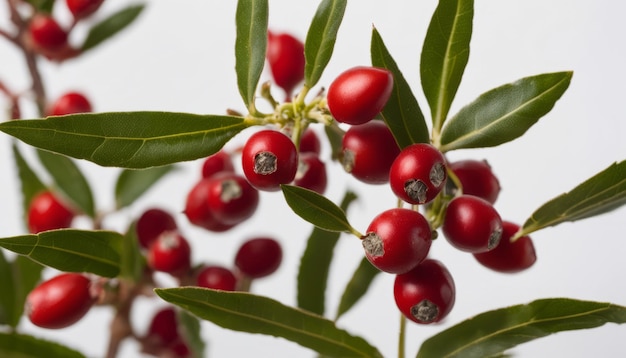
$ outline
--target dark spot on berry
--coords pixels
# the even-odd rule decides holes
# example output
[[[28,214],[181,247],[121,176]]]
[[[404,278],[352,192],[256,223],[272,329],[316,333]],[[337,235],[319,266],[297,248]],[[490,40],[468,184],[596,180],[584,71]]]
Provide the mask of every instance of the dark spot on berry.
[[[427,194],[428,188],[426,184],[422,181],[418,179],[408,179],[404,185],[404,189],[407,195],[414,201],[418,203],[425,203],[427,198]]]
[[[384,255],[384,248],[382,240],[379,235],[374,232],[369,232],[362,240],[362,244],[366,252],[371,256],[377,257]]]
[[[256,174],[264,175],[268,175],[276,172],[277,168],[277,157],[273,153],[264,151],[256,154],[254,158],[254,169],[253,169]]]
[[[426,299],[424,299],[417,304],[411,307],[410,313],[414,317],[419,321],[425,323],[429,323],[435,321],[439,314],[439,309],[437,305],[430,301]]]

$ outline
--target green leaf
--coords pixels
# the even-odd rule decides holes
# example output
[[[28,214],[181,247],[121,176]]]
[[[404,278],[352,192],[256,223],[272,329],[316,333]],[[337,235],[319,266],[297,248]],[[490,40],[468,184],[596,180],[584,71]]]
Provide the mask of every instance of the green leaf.
[[[325,307],[325,293],[330,265],[333,258],[333,251],[340,236],[340,232],[331,232],[314,227],[311,234],[308,239],[306,248],[301,258],[297,282],[297,297],[298,307],[320,315],[324,315]],[[358,197],[352,192],[347,191],[339,207],[345,212],[347,208]]]
[[[12,146],[14,159],[16,164],[20,185],[21,183],[23,219],[24,226],[27,227],[27,214],[30,203],[33,197],[37,194],[46,190],[46,187],[34,171],[28,164],[20,152],[16,144],[14,142]]]
[[[460,323],[430,338],[423,343],[417,355],[418,358],[428,358],[461,357],[466,358],[492,356],[523,343],[555,333],[563,331],[593,328],[609,323],[626,324],[626,308],[612,304],[561,298],[535,300],[528,304],[512,306],[483,313]]]
[[[131,5],[113,14],[90,28],[86,38],[81,48],[83,52],[93,48],[110,38],[134,22],[143,10],[145,5]]]
[[[205,357],[204,350],[205,352],[205,343],[201,335],[201,325],[198,318],[187,311],[183,310],[177,310],[177,317],[180,324],[181,335],[189,347],[192,354],[191,357],[196,358],[200,358]]]
[[[70,156],[79,159],[85,159],[103,166],[115,166],[129,168],[144,168],[203,158],[217,152],[228,141],[242,130],[252,125],[241,117],[165,112],[113,112],[109,113],[93,113],[79,114],[35,120],[6,121],[0,124],[0,130],[36,147]]]
[[[126,169],[121,171],[117,179],[115,187],[115,194],[116,208],[120,209],[131,204],[152,187],[156,183],[167,174],[171,172],[176,167],[169,165],[138,170],[130,169]]]
[[[324,127],[325,133],[329,143],[331,150],[331,158],[334,160],[340,160],[342,153],[342,139],[345,134],[344,130],[335,123]]]
[[[384,120],[391,131],[398,145],[402,148],[414,143],[430,143],[429,132],[423,114],[415,97],[412,92],[410,87],[385,45],[378,31],[374,28],[372,32],[371,45],[371,58],[373,66],[385,68],[392,72],[394,80],[394,88],[389,99],[382,111],[382,115]]]
[[[469,56],[472,31],[473,11],[473,0],[440,0],[428,28],[421,55],[420,69],[422,86],[425,95],[430,107],[432,116],[434,133],[438,133],[446,119],[449,110],[462,78]]]
[[[136,232],[136,222],[133,222],[128,229],[121,242],[118,250],[121,254],[120,269],[120,276],[134,282],[139,282],[143,276],[146,264],[144,255],[142,255]]]
[[[0,250],[0,282],[2,282],[3,289],[0,292],[0,324],[8,324],[14,327],[16,326],[10,321],[13,316],[13,310],[16,306],[15,301],[15,292],[12,268],[4,255],[4,251]]]
[[[572,76],[572,72],[557,72],[544,74],[523,78],[513,83],[504,85],[484,93],[474,101],[460,110],[454,117],[449,120],[441,135],[441,151],[447,151],[463,148],[491,147],[508,142],[522,135],[543,116],[550,111],[568,87]]]
[[[18,236],[5,238],[0,238],[0,247],[7,249],[21,255],[27,256],[31,259],[44,265],[68,272],[88,272],[107,277],[116,277],[120,271],[120,255],[119,250],[123,237],[119,233],[107,231],[88,231],[73,229],[61,229],[42,232],[38,234]]]
[[[214,290],[194,287],[183,287],[179,288],[157,289],[155,291],[161,298],[221,327],[242,332],[264,334],[286,339],[323,354],[338,356],[355,356],[382,357],[378,351],[364,340],[336,327],[334,323],[320,316],[298,309],[286,306],[272,299],[243,292],[234,292]]]
[[[347,0],[322,0],[319,5],[313,18],[307,33],[304,46],[305,54],[305,86],[312,88],[318,82],[332,55],[339,28],[344,16]]]
[[[268,0],[239,0],[237,5],[236,14],[236,39],[235,48],[236,62],[235,66],[239,91],[245,104],[250,108],[254,108],[254,101],[256,89],[264,66],[267,43],[268,7]]]
[[[13,315],[11,323],[13,326],[17,326],[24,311],[26,297],[35,286],[40,282],[42,273],[44,266],[32,260],[25,256],[17,255],[12,263],[12,268],[14,280],[15,297],[15,306],[13,310]]]
[[[626,160],[613,164],[579,185],[569,192],[562,194],[546,203],[534,212],[519,231],[511,238],[514,240],[533,232],[550,226],[554,226],[564,222],[575,221],[606,213],[620,207],[626,203]]]
[[[95,217],[95,207],[94,200],[91,188],[87,180],[78,167],[71,159],[65,156],[42,150],[37,150],[40,161],[52,177],[58,187],[82,212],[91,217]]]
[[[0,333],[0,357],[28,358],[54,357],[73,358],[82,358],[86,357],[82,353],[54,342],[48,341],[31,336],[14,333]]]
[[[287,203],[293,211],[303,219],[320,228],[328,231],[345,232],[352,233],[360,237],[362,235],[355,230],[349,223],[344,211],[330,200],[314,191],[296,186],[290,185],[280,185]]]
[[[363,258],[346,287],[341,298],[335,320],[339,319],[340,317],[350,309],[365,295],[374,279],[381,271],[373,266],[366,258]]]
[[[27,2],[31,4],[37,11],[37,12],[42,13],[51,14],[54,6],[55,0],[27,0]]]

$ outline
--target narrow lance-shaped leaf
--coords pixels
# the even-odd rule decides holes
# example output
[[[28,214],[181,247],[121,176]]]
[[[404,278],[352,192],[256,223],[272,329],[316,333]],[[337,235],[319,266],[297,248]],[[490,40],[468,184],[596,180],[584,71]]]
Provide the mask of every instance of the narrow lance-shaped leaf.
[[[382,115],[384,120],[391,131],[398,145],[402,148],[414,143],[428,143],[430,140],[429,132],[422,112],[416,99],[412,92],[410,87],[396,63],[386,47],[378,31],[374,28],[372,32],[371,45],[371,58],[373,66],[385,68],[392,72],[394,80],[394,87],[390,97],[382,111]]]
[[[68,157],[47,151],[38,149],[37,153],[41,162],[51,176],[58,187],[83,213],[93,218],[95,215],[95,207],[94,200],[91,188],[86,178],[76,164]]]
[[[0,356],[3,357],[29,358],[52,357],[75,358],[85,358],[83,354],[75,350],[55,342],[45,340],[38,338],[32,336],[14,333],[0,333]]]
[[[29,205],[33,197],[46,189],[46,187],[35,172],[28,164],[15,143],[14,142],[12,147],[13,151],[13,154],[17,169],[20,185],[21,183],[22,201],[22,206],[24,222],[24,226],[27,227],[27,214]]]
[[[420,69],[422,86],[425,95],[430,107],[432,116],[434,133],[438,133],[446,118],[452,102],[460,83],[469,57],[474,7],[473,0],[440,0],[428,28],[421,55]]]
[[[568,87],[572,77],[572,72],[557,72],[537,75],[520,79],[516,82],[498,87],[483,94],[474,101],[460,110],[457,114],[448,121],[441,135],[441,150],[446,151],[464,148],[475,148],[496,146],[510,141],[522,135],[543,116],[549,112]]]
[[[303,219],[316,226],[327,231],[346,232],[351,233],[360,237],[363,236],[357,230],[352,227],[348,221],[344,211],[330,200],[314,191],[296,186],[290,185],[281,185],[282,191],[287,203],[294,212]]]
[[[319,5],[309,27],[305,41],[305,86],[311,88],[317,84],[332,55],[337,36],[338,31],[344,16],[347,0],[322,0]]]
[[[162,166],[138,170],[128,169],[122,170],[116,181],[115,188],[115,196],[116,208],[120,209],[131,204],[147,191],[162,178],[167,174],[171,172],[176,167],[170,165]]]
[[[13,311],[16,306],[15,301],[15,292],[12,268],[9,262],[6,258],[3,251],[0,249],[0,282],[2,282],[3,290],[0,290],[0,325],[7,324],[14,326],[11,322],[11,318],[13,315]]]
[[[569,192],[562,194],[546,203],[536,210],[524,224],[520,231],[514,235],[513,240],[544,228],[557,225],[564,222],[575,221],[609,212],[626,204],[626,160],[618,163],[614,163],[599,173],[580,184]]]
[[[15,303],[16,305],[13,311],[12,323],[15,327],[18,325],[23,313],[25,306],[25,301],[27,296],[41,279],[41,276],[44,266],[32,260],[25,256],[19,255],[15,257],[12,263],[12,268],[14,280],[15,296],[16,298]]]
[[[63,229],[42,232],[38,234],[26,235],[4,238],[0,238],[0,247],[25,256],[44,265],[68,272],[87,272],[106,277],[115,277],[119,274],[121,258],[119,251],[123,237],[120,233],[105,231],[88,231],[73,229]]]
[[[201,358],[205,357],[205,343],[201,334],[201,325],[198,317],[184,310],[179,310],[177,315],[178,321],[183,328],[180,332],[191,351],[191,358]]]
[[[120,271],[119,276],[131,281],[132,282],[137,282],[141,280],[145,271],[146,261],[140,250],[136,229],[136,222],[132,222],[126,233],[119,242],[120,246],[116,250],[121,253],[120,264]]]
[[[36,147],[80,159],[85,159],[103,166],[114,166],[128,168],[144,168],[203,158],[215,153],[227,142],[242,130],[252,125],[241,117],[165,112],[112,112],[110,113],[97,113],[79,114],[35,120],[11,121],[0,123],[0,130]]]
[[[314,227],[308,239],[306,248],[301,258],[297,281],[298,285],[297,295],[298,307],[320,315],[324,315],[325,309],[325,294],[329,270],[333,257],[334,249],[340,236],[340,232],[331,232]],[[345,212],[349,205],[358,197],[352,192],[347,192],[344,197],[339,207]]]
[[[254,101],[256,89],[264,66],[267,44],[268,0],[239,0],[237,5],[236,14],[236,39],[235,48],[236,62],[235,66],[239,91],[245,104],[250,108],[254,108]]]
[[[177,305],[204,319],[224,328],[249,333],[258,333],[283,338],[299,344],[323,354],[334,356],[355,356],[382,357],[377,349],[361,338],[351,335],[344,330],[337,328],[333,322],[309,312],[284,305],[270,298],[243,292],[234,292],[214,290],[194,287],[183,287],[179,288],[155,289],[156,293],[167,302]]]
[[[375,267],[365,258],[363,258],[346,287],[341,297],[336,315],[335,320],[339,319],[342,315],[351,309],[367,292],[374,279],[381,271]]]
[[[143,10],[145,5],[131,5],[111,15],[95,25],[90,29],[84,42],[81,48],[83,52],[91,49],[95,47],[116,34],[134,22]]]
[[[558,332],[599,327],[607,323],[614,323],[621,324],[626,323],[626,307],[619,306],[609,303],[604,303],[561,298],[535,300],[528,304],[512,306],[483,313],[460,323],[424,341],[417,355],[418,358],[427,358],[434,357],[441,358],[460,357],[467,358],[492,356],[523,343]]]

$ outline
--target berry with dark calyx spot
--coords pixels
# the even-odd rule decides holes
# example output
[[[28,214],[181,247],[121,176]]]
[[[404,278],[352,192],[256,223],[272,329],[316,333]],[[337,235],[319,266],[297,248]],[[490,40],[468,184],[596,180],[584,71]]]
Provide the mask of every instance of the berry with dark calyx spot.
[[[281,264],[283,255],[281,246],[275,239],[264,237],[260,237],[247,240],[241,245],[236,254],[234,262],[241,274],[248,278],[259,278],[267,276],[275,272]]]
[[[68,45],[68,34],[51,15],[37,14],[30,20],[28,31],[36,49],[46,55],[52,54],[61,50]]]
[[[451,200],[446,209],[444,220],[442,227],[442,231],[448,242],[458,249],[467,252],[474,253],[485,252],[493,249],[498,245],[501,240],[503,229],[502,221],[500,216],[493,206],[487,201],[481,198],[471,195],[462,195]]]
[[[388,182],[390,169],[393,162],[400,152],[400,149],[387,125],[381,121],[375,120],[364,124],[352,126],[346,132],[342,140],[342,145],[341,160],[344,170],[349,173],[357,179],[368,184],[383,184]]]
[[[425,259],[429,252],[432,241],[432,233],[429,223],[419,212],[403,208],[394,208],[383,212],[374,218],[368,228],[362,240],[363,245],[367,259],[376,267],[382,271],[398,274],[409,271]]]
[[[474,257],[484,266],[498,272],[505,273],[516,273],[530,268],[536,261],[536,252],[532,241],[529,236],[523,236],[513,242],[509,239],[519,230],[520,226],[511,222],[503,221],[503,230],[502,237],[498,246],[492,250],[487,252],[474,254]]]
[[[92,107],[90,101],[82,94],[78,92],[68,92],[57,99],[52,106],[50,110],[50,115],[57,116],[79,113],[87,113],[92,112]]]
[[[245,143],[242,150],[242,168],[245,176],[252,186],[260,190],[269,191],[275,191],[279,190],[281,184],[287,184],[292,182],[296,174],[298,166],[298,154],[295,146],[289,137],[278,131],[272,130],[263,130],[253,134]]]
[[[259,193],[243,176],[230,172],[223,172],[214,175],[207,179],[203,179],[208,181],[207,205],[209,210],[218,222],[227,225],[235,225],[240,223],[251,217],[255,212],[258,206],[259,200]]]
[[[319,155],[321,151],[321,144],[319,138],[314,130],[310,128],[307,128],[302,135],[300,140],[300,144],[298,149],[300,153],[304,153],[311,152]]]
[[[416,323],[425,324],[439,322],[449,314],[455,302],[456,288],[452,276],[445,266],[439,261],[431,259],[427,259],[411,270],[403,274],[397,275],[394,282],[394,295],[395,301],[400,311],[408,318]]]
[[[160,235],[154,243],[150,247],[147,257],[147,262],[149,267],[156,271],[165,272],[176,276],[180,276],[186,273],[189,269],[191,265],[191,250],[189,244],[186,239],[177,232],[167,231]]]
[[[224,223],[219,221],[211,211],[208,204],[208,200],[211,184],[208,179],[203,179],[196,183],[189,192],[186,198],[184,214],[193,225],[215,232],[223,232],[231,229],[234,225]]]
[[[74,218],[75,213],[69,206],[65,204],[54,194],[50,191],[44,191],[33,197],[28,208],[28,225],[30,233],[38,233],[44,231],[65,228],[69,228]]]
[[[237,281],[235,274],[230,269],[220,266],[211,265],[213,266],[204,266],[198,273],[196,277],[196,282],[197,286],[206,288],[229,291],[234,291],[236,287]]]
[[[303,43],[292,35],[285,33],[276,33],[268,30],[268,39],[266,55],[272,75],[275,83],[285,91],[287,99],[290,95],[297,84],[301,82],[304,78],[305,60]]]
[[[435,198],[443,188],[447,178],[446,167],[446,162],[442,153],[432,145],[424,143],[417,143],[405,147],[395,159],[391,167],[389,175],[392,191],[401,199],[411,204],[424,204],[429,202]]]
[[[480,197],[494,204],[499,194],[501,188],[498,180],[487,161],[471,160],[463,160],[449,163],[449,167],[461,182],[463,193]]]
[[[33,324],[43,328],[57,329],[67,327],[75,323],[83,317],[89,310],[95,302],[95,298],[91,293],[90,287],[91,283],[90,279],[83,275],[78,273],[62,273],[40,284],[29,293],[26,299],[25,313]]]
[[[331,84],[328,89],[327,96],[327,100],[328,108],[334,118],[340,122],[354,125],[363,124],[375,118],[383,109],[391,94],[394,82],[391,72],[382,68],[362,66],[358,66],[347,70],[339,75]]]
[[[234,172],[234,167],[230,156],[225,150],[221,150],[216,153],[206,158],[203,163],[202,168],[202,178],[208,178],[218,173],[225,172]]]
[[[81,19],[89,16],[96,12],[100,7],[104,0],[66,0],[66,4],[69,10],[76,19]]]
[[[307,152],[299,154],[299,166],[293,183],[297,186],[312,190],[320,194],[325,192],[327,185],[327,177],[326,166],[320,159],[318,155],[312,152]]]
[[[144,249],[148,249],[157,239],[163,232],[177,230],[177,225],[173,216],[168,212],[159,208],[152,208],[143,212],[137,221],[136,228],[137,237],[140,244]]]

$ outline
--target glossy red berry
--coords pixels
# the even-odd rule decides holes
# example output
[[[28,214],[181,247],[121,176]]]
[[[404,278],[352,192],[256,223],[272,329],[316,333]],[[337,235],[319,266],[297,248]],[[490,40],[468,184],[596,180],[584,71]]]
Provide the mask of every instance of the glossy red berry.
[[[439,261],[431,259],[426,259],[410,271],[396,276],[394,283],[394,295],[395,301],[400,311],[408,318],[416,323],[425,324],[439,322],[449,314],[455,302],[456,288],[452,276],[445,266]]]
[[[67,33],[52,16],[41,14],[36,14],[31,20],[29,24],[29,32],[32,39],[33,43],[37,49],[45,53],[52,53],[61,50],[67,45],[68,35]]]
[[[168,212],[159,208],[152,208],[143,212],[137,221],[136,228],[137,237],[141,247],[148,249],[157,239],[163,232],[177,230],[177,225],[173,216]]]
[[[321,194],[325,192],[327,185],[327,173],[325,164],[320,159],[318,155],[312,152],[308,152],[299,154],[299,166],[293,183],[297,186],[309,189]]]
[[[383,109],[391,94],[393,87],[393,77],[390,71],[382,68],[358,66],[347,70],[339,75],[331,84],[328,89],[327,98],[328,107],[332,115],[337,121],[354,125],[363,124],[373,119]]]
[[[234,167],[230,156],[225,150],[221,150],[216,153],[206,158],[203,163],[202,168],[202,178],[208,178],[218,173],[225,172],[234,172]]]
[[[385,123],[381,121],[376,120],[360,125],[351,126],[345,134],[342,140],[342,145],[341,160],[344,170],[349,173],[357,179],[368,184],[383,184],[388,182],[390,169],[393,162],[400,152],[400,149],[391,132]]]
[[[208,181],[207,186],[207,203],[208,209],[217,221],[225,225],[235,225],[240,223],[251,217],[255,212],[258,206],[259,200],[259,195],[258,190],[251,186],[247,180],[242,176],[231,172],[222,172],[204,180]]]
[[[196,282],[197,286],[206,288],[230,291],[234,291],[236,287],[237,281],[235,274],[230,270],[224,267],[218,266],[206,266],[199,271],[196,278]]]
[[[307,128],[302,135],[300,140],[299,151],[300,153],[304,153],[311,152],[319,155],[321,151],[321,144],[319,138],[314,130],[310,128]]]
[[[156,347],[160,348],[169,346],[179,338],[177,313],[174,308],[170,306],[159,309],[153,316],[147,331],[146,338],[143,340],[151,347],[156,348]]]
[[[208,201],[211,183],[209,179],[203,179],[196,183],[189,192],[186,198],[184,214],[192,224],[214,232],[222,232],[230,229],[235,225],[230,225],[219,221],[211,211]]]
[[[367,259],[376,267],[382,271],[398,274],[409,271],[425,259],[430,249],[432,233],[428,222],[423,215],[413,210],[402,208],[395,208],[383,212],[375,217],[370,224],[362,241]]]
[[[446,209],[445,217],[442,226],[442,231],[448,242],[458,249],[464,251],[474,253],[485,252],[494,249],[500,242],[502,235],[503,227],[501,217],[492,205],[487,201],[481,198],[471,195],[462,195],[451,200]]]
[[[525,270],[531,267],[536,261],[536,252],[532,241],[529,236],[524,236],[513,242],[509,239],[520,229],[519,225],[504,220],[503,225],[503,233],[499,245],[490,251],[473,255],[484,266],[496,271],[504,273],[513,273]]]
[[[275,33],[268,30],[268,39],[266,56],[275,83],[284,90],[288,98],[295,87],[303,80],[305,64],[304,47],[303,43],[292,35],[285,33]]]
[[[58,116],[63,115],[79,113],[85,113],[92,112],[92,107],[90,102],[83,94],[76,92],[70,92],[63,95],[56,100],[52,106],[50,110],[50,115]]]
[[[75,214],[71,208],[65,204],[55,195],[49,191],[44,191],[32,198],[28,210],[28,225],[30,233],[38,233],[44,231],[56,229],[67,228],[71,226]]]
[[[176,276],[183,274],[191,267],[191,250],[189,244],[185,238],[176,232],[163,232],[150,247],[147,257],[148,266],[157,271],[169,273]]]
[[[463,160],[449,163],[449,167],[459,179],[462,186],[463,194],[478,196],[494,204],[499,194],[501,188],[498,180],[487,161],[471,160]]]
[[[432,145],[423,143],[416,143],[404,148],[396,158],[393,163],[390,169],[390,183],[392,190],[398,197],[407,202],[413,204],[423,204],[427,203],[435,198],[443,188],[447,177],[445,159],[442,153]]]
[[[40,284],[31,291],[26,299],[26,313],[32,323],[40,327],[54,329],[63,328],[72,325],[83,317],[89,310],[92,306],[95,300],[90,291],[91,282],[88,278],[81,274],[75,273],[64,273],[47,280]]]
[[[292,182],[297,171],[298,165],[298,154],[295,146],[289,137],[280,132],[273,130],[263,130],[253,134],[246,142],[242,150],[242,168],[246,178],[254,187],[260,190],[271,191],[276,191],[280,189],[280,184],[287,184]]]
[[[272,238],[260,237],[251,239],[242,244],[238,250],[235,257],[235,265],[240,272],[245,276],[251,278],[259,278],[267,276],[275,272],[281,264],[283,254],[280,244]]]
[[[96,12],[103,2],[103,0],[66,0],[66,4],[69,10],[76,19],[84,18],[89,16]]]

